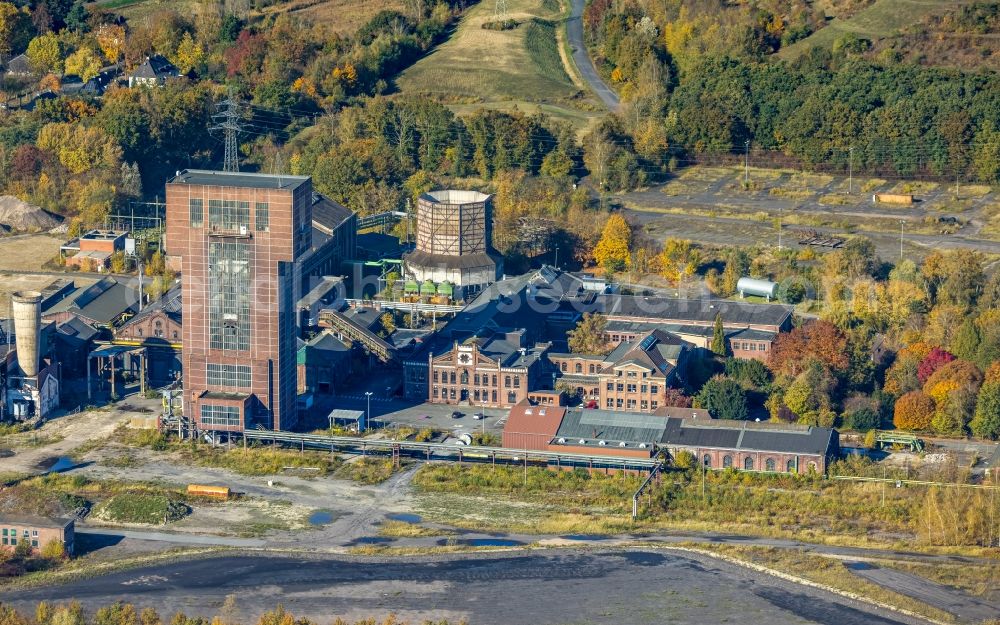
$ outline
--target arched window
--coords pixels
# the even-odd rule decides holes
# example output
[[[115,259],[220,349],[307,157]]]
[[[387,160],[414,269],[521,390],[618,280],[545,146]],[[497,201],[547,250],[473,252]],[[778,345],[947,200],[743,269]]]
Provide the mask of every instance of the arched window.
[[[796,464],[794,459],[792,459],[787,461],[786,466],[786,471],[790,473],[795,473],[796,471]]]
[[[753,470],[754,468],[754,463],[753,458],[749,457],[747,457],[744,461],[744,469],[747,470]]]
[[[143,335],[143,330],[140,328],[138,328],[137,331],[137,335],[140,337],[144,336]]]
[[[776,464],[774,458],[767,458],[765,462],[765,470],[769,472],[776,472]]]
[[[560,363],[560,367],[563,372],[566,372],[567,370],[567,364],[564,360]]]
[[[590,364],[589,367],[589,372],[590,374],[594,374],[596,371],[595,366],[594,364]]]
[[[509,376],[505,376],[504,380],[505,384],[504,384],[506,388],[510,388],[511,386],[511,377]]]
[[[469,378],[468,371],[463,370],[460,378],[461,380],[461,384],[468,384]]]
[[[723,468],[731,468],[733,463],[732,458],[730,455],[725,455],[723,458]]]
[[[508,391],[507,403],[512,404],[516,403],[516,393],[512,391],[510,391],[509,393]]]
[[[582,363],[577,362],[575,365],[575,373],[582,373],[583,369]]]
[[[705,467],[710,467],[712,466],[712,462],[711,457],[708,453],[703,456],[703,463]]]

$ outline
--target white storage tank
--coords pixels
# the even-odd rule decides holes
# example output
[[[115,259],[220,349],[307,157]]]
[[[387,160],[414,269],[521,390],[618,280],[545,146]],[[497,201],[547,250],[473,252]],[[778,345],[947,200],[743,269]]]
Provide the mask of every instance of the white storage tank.
[[[747,277],[743,277],[738,280],[737,289],[742,299],[748,295],[755,296],[764,297],[769,301],[777,297],[778,284],[771,281]]]

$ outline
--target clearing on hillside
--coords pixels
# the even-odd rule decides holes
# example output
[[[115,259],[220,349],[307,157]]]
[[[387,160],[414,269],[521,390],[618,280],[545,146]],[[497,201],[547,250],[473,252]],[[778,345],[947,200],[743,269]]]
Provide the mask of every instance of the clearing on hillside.
[[[973,0],[877,0],[874,4],[846,19],[833,19],[823,28],[809,36],[789,46],[783,48],[776,54],[781,58],[788,60],[795,59],[813,47],[832,48],[835,41],[845,34],[851,33],[859,37],[874,41],[899,34],[901,30],[920,21],[933,14],[946,12],[971,3]]]
[[[353,34],[376,14],[383,10],[394,10],[406,13],[406,3],[402,0],[293,0],[277,4],[264,10],[265,14],[285,13],[310,20],[314,23],[325,25],[335,32],[347,35]]]
[[[561,104],[560,108],[576,108],[566,106],[569,100],[587,98],[573,82],[567,72],[560,54],[560,21],[564,16],[555,0],[508,0],[508,16],[518,22],[518,26],[510,30],[489,30],[482,28],[483,24],[494,20],[494,2],[483,2],[469,9],[451,39],[403,73],[396,81],[401,92],[435,95],[452,102],[476,103],[503,108],[495,103]],[[561,115],[579,123],[580,117],[577,111],[567,111]],[[551,109],[546,112],[560,116],[560,112]]]

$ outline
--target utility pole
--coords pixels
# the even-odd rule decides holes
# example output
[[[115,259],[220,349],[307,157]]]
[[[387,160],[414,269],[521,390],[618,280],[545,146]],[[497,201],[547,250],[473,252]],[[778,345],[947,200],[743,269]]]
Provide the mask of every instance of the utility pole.
[[[849,194],[853,193],[853,154],[854,148],[853,146],[849,148]]]
[[[778,237],[778,250],[782,250],[782,239],[783,217],[783,207],[779,207]]]
[[[904,228],[905,220],[900,219],[900,260],[904,259],[903,258],[903,244]]]
[[[749,147],[750,141],[748,138],[745,142],[745,184],[748,185],[749,183]]]

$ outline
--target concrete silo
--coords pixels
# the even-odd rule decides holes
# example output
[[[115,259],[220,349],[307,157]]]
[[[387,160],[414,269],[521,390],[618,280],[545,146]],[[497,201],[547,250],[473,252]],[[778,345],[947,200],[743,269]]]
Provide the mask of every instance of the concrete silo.
[[[424,193],[418,198],[416,216],[416,248],[403,257],[407,276],[418,283],[431,282],[437,285],[447,282],[451,285],[456,299],[464,299],[496,281],[502,273],[502,259],[492,246],[492,196],[475,191],[459,190],[441,190]]]
[[[35,291],[17,291],[12,294],[12,309],[16,342],[16,351],[19,366],[26,378],[34,378],[39,374],[40,356],[40,334],[42,293]]]

